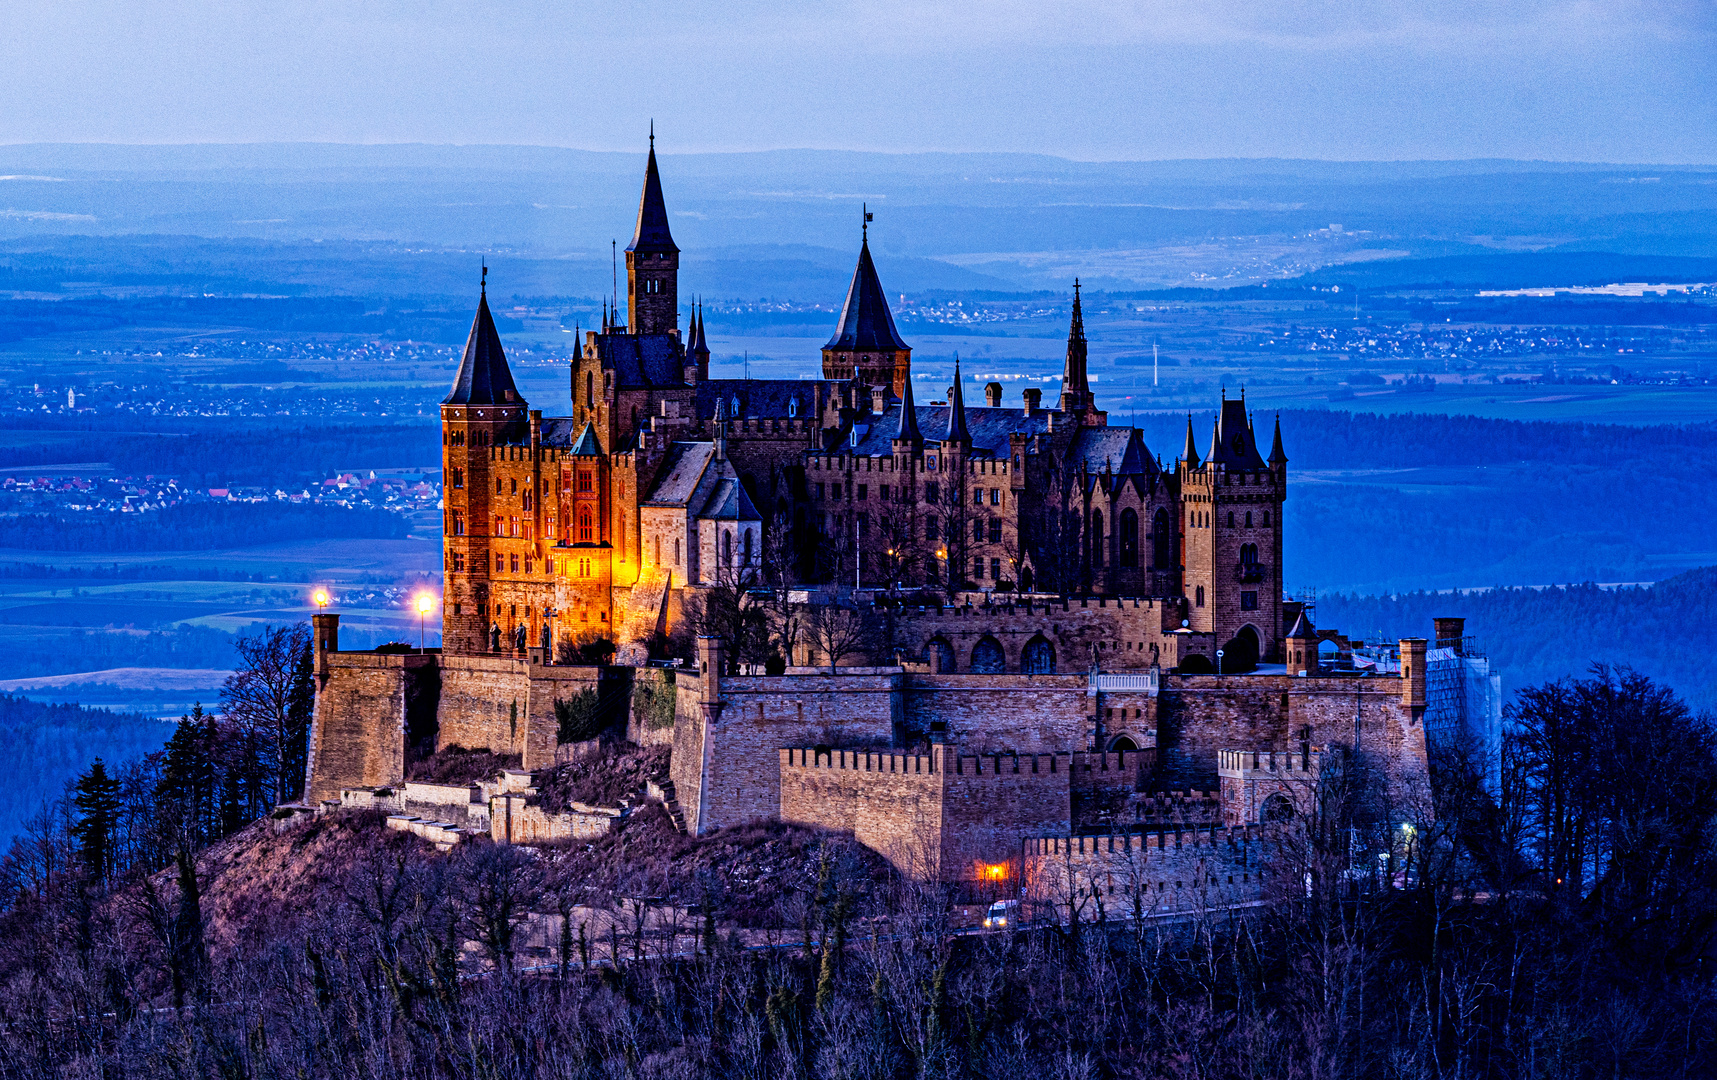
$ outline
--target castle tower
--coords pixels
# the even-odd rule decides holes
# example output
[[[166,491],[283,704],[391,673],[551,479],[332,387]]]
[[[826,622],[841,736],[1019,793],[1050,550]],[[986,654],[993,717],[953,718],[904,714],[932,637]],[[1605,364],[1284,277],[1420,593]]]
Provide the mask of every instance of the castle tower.
[[[655,155],[653,129],[634,237],[627,249],[629,330],[635,335],[676,333],[677,329],[677,274],[679,266],[679,250],[672,239]]]
[[[527,404],[517,391],[486,300],[486,267],[480,301],[452,390],[442,403],[444,471],[444,542],[443,639],[445,651],[466,653],[486,651],[491,614],[490,577],[493,474],[499,448],[518,442],[527,424]]]
[[[829,380],[856,380],[868,386],[887,386],[894,398],[900,398],[910,377],[910,348],[898,333],[868,247],[868,228],[867,224],[861,237],[861,249],[837,329],[823,349],[823,374]]]
[[[1281,460],[1267,463],[1258,451],[1255,432],[1242,399],[1230,400],[1224,395],[1215,421],[1209,457],[1200,464],[1189,425],[1187,449],[1178,466],[1185,522],[1184,577],[1189,629],[1212,634],[1229,670],[1247,670],[1258,661],[1276,662],[1280,657],[1283,631],[1281,611],[1282,504],[1285,496],[1286,458],[1277,444],[1271,457]]]

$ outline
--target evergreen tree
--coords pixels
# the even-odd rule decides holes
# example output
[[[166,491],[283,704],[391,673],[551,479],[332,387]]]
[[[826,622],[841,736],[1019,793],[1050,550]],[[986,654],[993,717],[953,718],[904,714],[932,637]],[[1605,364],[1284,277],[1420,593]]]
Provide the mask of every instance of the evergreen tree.
[[[89,874],[97,883],[105,883],[113,865],[115,833],[120,813],[119,786],[117,779],[109,775],[102,759],[96,758],[90,767],[76,782],[73,803],[79,815],[71,827]]]
[[[280,753],[281,771],[278,800],[287,803],[303,796],[307,767],[308,742],[314,709],[314,660],[311,642],[307,636],[301,643],[294,665],[283,743]]]
[[[212,839],[218,825],[216,809],[217,780],[213,749],[213,716],[204,712],[198,702],[190,714],[181,718],[164,750],[162,773],[156,792],[157,803],[166,825],[197,848]]]

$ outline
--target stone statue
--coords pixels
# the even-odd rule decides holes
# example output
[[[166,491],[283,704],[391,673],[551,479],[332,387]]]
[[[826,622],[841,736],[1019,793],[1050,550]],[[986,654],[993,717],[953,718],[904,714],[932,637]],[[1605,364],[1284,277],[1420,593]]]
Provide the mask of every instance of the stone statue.
[[[544,662],[550,662],[552,658],[551,649],[551,632],[549,624],[545,621],[542,625],[540,639],[540,644],[543,654]]]
[[[515,629],[513,636],[513,644],[515,652],[524,652],[526,645],[527,637],[526,628],[522,622]]]
[[[499,652],[501,648],[501,630],[497,623],[493,623],[489,634],[490,640],[490,649],[494,652]]]

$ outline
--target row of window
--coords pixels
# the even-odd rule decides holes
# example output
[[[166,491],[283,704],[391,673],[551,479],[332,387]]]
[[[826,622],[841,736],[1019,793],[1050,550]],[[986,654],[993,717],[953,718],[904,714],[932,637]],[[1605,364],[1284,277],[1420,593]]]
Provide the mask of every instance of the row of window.
[[[1252,611],[1258,609],[1258,591],[1248,591],[1240,592],[1240,606],[1242,610]],[[1195,606],[1202,609],[1206,603],[1205,587],[1201,585],[1195,588]]]
[[[1232,528],[1239,527],[1254,528],[1254,515],[1252,511],[1245,511],[1242,517],[1237,517],[1237,511],[1229,510],[1226,516],[1226,526]],[[1209,528],[1211,524],[1211,514],[1206,511],[1188,511],[1189,528]],[[1260,519],[1257,527],[1271,527],[1270,511],[1260,511]]]
[[[533,540],[534,525],[531,520],[497,515],[493,520],[493,537]],[[576,541],[586,543],[595,542],[596,536],[593,519],[590,513],[584,512],[579,515],[575,536]],[[456,510],[451,514],[451,536],[466,536],[467,528],[464,512]],[[552,540],[556,535],[556,519],[551,515],[546,524],[546,537]]]

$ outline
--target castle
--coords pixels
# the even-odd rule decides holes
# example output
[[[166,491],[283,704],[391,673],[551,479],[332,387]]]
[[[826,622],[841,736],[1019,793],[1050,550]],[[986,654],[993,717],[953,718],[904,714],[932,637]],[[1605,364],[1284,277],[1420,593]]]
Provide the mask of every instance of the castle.
[[[817,380],[712,379],[701,309],[680,330],[679,265],[652,140],[633,239],[626,251],[627,304],[583,336],[569,370],[573,416],[547,419],[518,393],[484,293],[442,415],[445,492],[443,649],[415,655],[340,652],[335,615],[316,617],[318,696],[308,790],[316,801],[399,784],[409,757],[456,745],[518,755],[525,771],[553,764],[559,751],[555,704],[587,688],[623,705],[633,739],[670,744],[676,820],[692,833],[775,817],[848,830],[917,875],[958,879],[1081,851],[1093,829],[1119,829],[1142,856],[1149,822],[1181,827],[1203,827],[1213,850],[1242,851],[1249,830],[1309,813],[1321,763],[1363,754],[1397,791],[1421,798],[1426,778],[1424,640],[1402,640],[1395,670],[1355,665],[1347,638],[1312,627],[1309,611],[1282,596],[1282,538],[1288,467],[1279,420],[1266,457],[1243,398],[1221,398],[1204,453],[1189,417],[1185,444],[1170,466],[1151,454],[1136,428],[1110,425],[1089,386],[1081,302],[1076,284],[1059,401],[1047,409],[1034,388],[1013,408],[991,382],[982,405],[966,403],[957,360],[944,400],[915,401],[910,345],[898,333],[863,230],[855,270]],[[768,664],[736,662],[733,642],[687,636],[701,597],[716,589],[802,589],[802,606],[887,614],[887,641],[869,638],[867,666],[845,666],[811,635],[794,639]],[[602,638],[618,649],[614,664],[591,664],[579,648]]]

